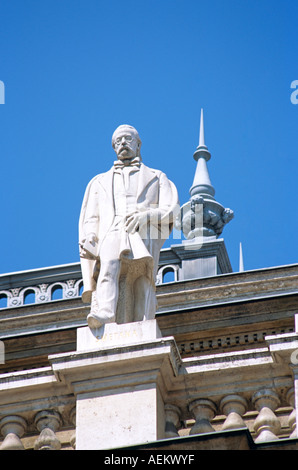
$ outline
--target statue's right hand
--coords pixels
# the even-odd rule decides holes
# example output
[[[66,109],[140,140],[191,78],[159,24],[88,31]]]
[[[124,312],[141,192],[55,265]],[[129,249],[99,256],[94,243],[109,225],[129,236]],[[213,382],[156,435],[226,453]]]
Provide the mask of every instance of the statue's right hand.
[[[89,234],[86,238],[86,241],[89,243],[94,244],[98,241],[98,237],[93,233]]]

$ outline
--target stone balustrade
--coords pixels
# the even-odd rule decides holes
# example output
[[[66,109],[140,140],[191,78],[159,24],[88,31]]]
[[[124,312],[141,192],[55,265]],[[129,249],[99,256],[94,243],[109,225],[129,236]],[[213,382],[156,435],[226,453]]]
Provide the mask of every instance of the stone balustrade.
[[[34,420],[36,427],[40,433],[34,444],[34,450],[61,450],[61,444],[55,433],[61,426],[62,422],[62,418],[58,412],[54,410],[44,410],[36,413]]]
[[[226,395],[218,404],[207,398],[201,398],[191,401],[188,405],[189,414],[187,414],[185,422],[181,409],[175,405],[167,403],[165,407],[166,422],[165,427],[165,438],[174,438],[187,435],[198,435],[245,428],[249,428],[256,443],[263,443],[276,440],[283,440],[288,437],[295,438],[297,433],[291,432],[293,421],[291,417],[294,410],[290,405],[276,408],[279,398],[278,394],[273,390],[267,389],[261,389],[254,394],[250,403],[242,395]],[[57,408],[47,409],[36,412],[14,415],[3,415],[0,422],[1,441],[0,450],[22,450],[26,449],[43,450],[58,450],[62,448],[75,449],[75,406],[69,410],[67,415],[62,416]],[[65,430],[59,440],[59,435],[61,430]],[[251,409],[254,402],[257,409]]]
[[[23,450],[27,449],[42,450],[60,450],[62,446],[60,441],[56,433],[63,425],[65,428],[65,423],[57,410],[53,409],[48,409],[46,410],[41,410],[34,414],[27,420],[20,415],[8,415],[3,417],[0,422],[0,429],[2,436],[4,439],[0,446],[0,450]],[[70,437],[67,443],[65,443],[70,449],[75,447],[75,441]],[[71,423],[71,416],[69,416],[70,421]]]
[[[15,415],[9,415],[3,417],[0,422],[0,431],[4,439],[0,448],[2,450],[25,450],[20,438],[23,436],[27,426],[26,420],[23,417]]]
[[[56,300],[73,299],[81,296],[81,292],[83,284],[82,279],[77,280],[71,279],[70,280],[55,282],[51,284],[44,284],[34,285],[6,290],[0,290],[0,297],[6,299],[6,303],[1,308],[14,308],[30,304],[38,304],[50,302]]]
[[[11,308],[17,308],[25,305],[36,304],[41,304],[51,302],[54,300],[69,300],[81,297],[83,288],[83,282],[82,277],[78,279],[67,279],[63,281],[59,280],[48,283],[34,284],[31,280],[31,284],[24,286],[19,286],[8,289],[0,289],[0,309]],[[166,282],[177,281],[178,279],[178,265],[171,264],[160,267],[157,274],[156,284],[158,285]],[[168,281],[166,280],[165,275],[171,273],[173,278]]]

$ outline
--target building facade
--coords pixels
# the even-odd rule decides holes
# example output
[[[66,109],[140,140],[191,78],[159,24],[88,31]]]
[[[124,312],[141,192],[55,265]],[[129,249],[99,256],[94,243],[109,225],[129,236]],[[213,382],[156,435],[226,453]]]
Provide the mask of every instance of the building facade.
[[[92,448],[109,449],[113,448],[175,450],[227,449],[231,450],[262,449],[286,450],[298,448],[296,433],[296,409],[298,397],[298,264],[246,271],[233,272],[222,235],[223,227],[233,218],[233,212],[216,202],[207,167],[210,154],[205,144],[202,115],[199,145],[194,155],[198,164],[188,203],[182,205],[177,227],[182,230],[186,240],[161,251],[156,287],[158,306],[155,323],[157,335],[149,334],[143,341],[129,337],[135,331],[133,326],[122,336],[94,346],[88,351],[79,348],[78,333],[84,330],[89,307],[81,301],[82,283],[80,264],[76,263],[8,274],[0,276],[0,435],[0,449],[61,449]],[[99,424],[95,441],[85,430],[89,420],[88,409],[106,415],[105,423],[113,422],[116,437],[112,446]],[[129,414],[115,417],[112,412],[118,400],[126,400],[129,408],[132,398],[138,413],[137,420]],[[83,403],[87,406],[91,399],[98,400],[82,411]],[[124,420],[127,425],[126,433],[122,430]]]

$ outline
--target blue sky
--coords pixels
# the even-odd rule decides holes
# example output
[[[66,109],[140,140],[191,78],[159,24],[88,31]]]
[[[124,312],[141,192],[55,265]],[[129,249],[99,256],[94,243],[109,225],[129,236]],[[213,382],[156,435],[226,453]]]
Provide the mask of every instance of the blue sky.
[[[188,200],[196,165],[193,154],[198,144],[200,109],[204,109],[206,143],[212,156],[208,166],[217,201],[235,211],[235,217],[224,229],[223,235],[234,271],[238,271],[239,245],[242,241],[245,269],[255,269],[298,262],[297,235],[298,106],[291,102],[291,82],[298,79],[298,0],[126,0],[0,0],[1,16],[0,41],[0,79],[5,85],[5,105],[0,105],[1,211],[1,244],[0,273],[78,262],[77,227],[81,204],[86,185],[93,176],[109,169],[114,159],[111,141],[112,132],[119,124],[128,123],[137,127],[143,141],[142,152],[144,164],[164,171],[177,186],[181,204]]]

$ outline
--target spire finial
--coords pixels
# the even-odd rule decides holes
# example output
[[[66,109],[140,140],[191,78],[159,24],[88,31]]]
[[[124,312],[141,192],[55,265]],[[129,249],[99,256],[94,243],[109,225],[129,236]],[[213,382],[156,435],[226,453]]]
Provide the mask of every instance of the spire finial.
[[[191,196],[200,195],[214,199],[215,190],[211,183],[209,174],[207,166],[207,162],[211,157],[211,155],[206,145],[205,146],[204,126],[203,109],[201,109],[200,130],[199,140],[199,144],[193,156],[197,162],[197,166],[193,183],[192,187],[190,188],[190,192]]]
[[[199,141],[199,147],[205,147],[207,148],[205,144],[204,129],[204,123],[203,112],[203,108],[201,108],[200,128]]]
[[[243,253],[242,248],[242,244],[240,241],[239,252],[239,272],[243,272],[244,270]]]
[[[211,157],[211,155],[205,143],[204,127],[204,123],[203,108],[201,108],[200,125],[199,144],[193,156],[195,160],[197,160],[201,157],[203,157],[207,162]]]
[[[189,249],[189,254],[182,255],[183,260],[182,275],[183,279],[193,279],[197,277],[201,277],[212,276],[232,272],[232,269],[223,239],[218,239],[227,223],[233,218],[233,211],[225,207],[215,200],[215,190],[211,183],[207,164],[211,155],[205,143],[203,109],[201,109],[200,116],[200,123],[199,144],[193,156],[196,161],[196,168],[193,183],[190,189],[190,199],[180,207],[180,213],[175,220],[175,229],[181,229],[183,234],[186,239],[182,241],[182,248],[186,250]],[[211,257],[215,262],[210,263]],[[183,249],[178,253],[183,253]]]
[[[183,232],[186,238],[189,239],[203,235],[204,237],[219,236],[222,232],[224,227],[233,217],[233,211],[225,208],[215,200],[215,190],[211,182],[207,165],[211,155],[205,143],[203,109],[201,109],[199,144],[193,156],[197,163],[193,183],[190,189],[190,201],[181,208],[182,212],[182,222]],[[203,218],[203,225],[202,227],[196,218],[199,212],[197,209],[201,205],[199,210],[204,209],[200,212]],[[183,213],[184,209],[187,213]]]

